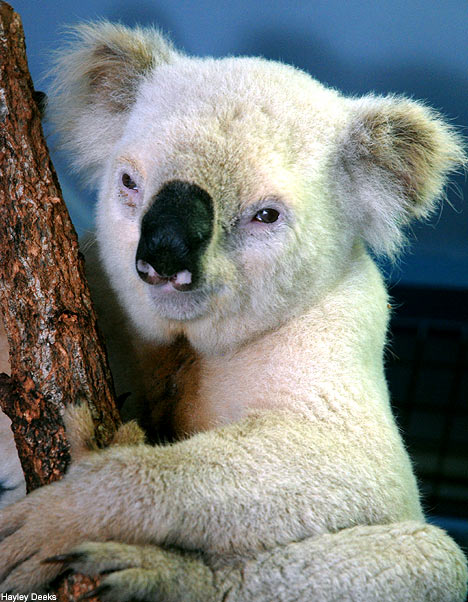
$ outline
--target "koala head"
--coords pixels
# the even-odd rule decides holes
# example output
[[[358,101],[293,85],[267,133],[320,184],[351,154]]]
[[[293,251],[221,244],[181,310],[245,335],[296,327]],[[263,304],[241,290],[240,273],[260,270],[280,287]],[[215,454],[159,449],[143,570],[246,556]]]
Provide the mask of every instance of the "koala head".
[[[412,217],[426,217],[433,209],[449,171],[463,163],[464,157],[458,136],[436,113],[417,102],[398,97],[347,98],[291,66],[256,58],[191,58],[180,53],[158,32],[101,24],[80,26],[68,48],[62,51],[57,62],[55,86],[50,95],[48,113],[83,176],[98,185],[97,238],[107,274],[130,318],[143,336],[155,341],[166,341],[183,333],[201,350],[233,348],[306,310],[335,285],[365,248],[394,257],[404,243],[404,227]]]

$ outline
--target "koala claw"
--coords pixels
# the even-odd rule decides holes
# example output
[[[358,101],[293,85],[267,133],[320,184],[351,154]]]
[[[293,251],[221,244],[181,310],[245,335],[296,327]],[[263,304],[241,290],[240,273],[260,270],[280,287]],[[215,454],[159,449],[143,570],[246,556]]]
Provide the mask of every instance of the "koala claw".
[[[81,602],[84,600],[91,599],[89,598],[99,597],[103,600],[106,599],[102,596],[112,588],[110,586],[105,584],[101,584],[96,588],[84,594],[78,598],[77,602]]]
[[[41,563],[46,564],[50,564],[61,563],[64,570],[70,566],[74,562],[80,559],[83,554],[78,552],[70,552],[72,553],[59,554],[52,556],[46,558],[41,561]]]
[[[155,576],[153,572],[145,569],[129,569],[117,572],[106,577],[102,584],[80,597],[78,602],[98,596],[102,602],[134,602],[137,600],[141,602],[153,602],[159,598],[159,589],[154,587]]]
[[[139,547],[130,545],[111,542],[100,543],[98,542],[85,542],[73,548],[69,553],[59,554],[46,559],[45,562],[62,562],[67,568],[71,568],[76,572],[88,575],[96,575],[105,572],[109,572],[142,565],[140,554],[138,554]]]

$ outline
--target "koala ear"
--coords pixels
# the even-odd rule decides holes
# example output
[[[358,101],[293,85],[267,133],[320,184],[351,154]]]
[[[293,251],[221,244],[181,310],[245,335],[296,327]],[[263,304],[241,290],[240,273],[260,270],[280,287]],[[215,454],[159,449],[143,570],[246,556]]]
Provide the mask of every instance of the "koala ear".
[[[442,194],[448,173],[464,165],[466,160],[460,136],[434,111],[415,101],[393,96],[387,97],[368,96],[357,100],[350,100],[351,106],[350,121],[340,140],[333,170],[338,194],[343,204],[346,215],[357,227],[361,235],[374,252],[395,258],[405,242],[404,226],[413,219],[427,217],[437,208],[437,199]]]
[[[174,50],[170,42],[154,29],[128,28],[105,22],[82,24],[70,30],[71,38],[67,45],[56,53],[56,59],[52,70],[53,82],[48,95],[46,116],[61,138],[62,146],[71,153],[73,164],[77,170],[87,170],[87,177],[97,169],[109,152],[121,132],[126,121],[128,111],[134,102],[141,82],[145,76],[159,65],[172,62],[180,55]]]

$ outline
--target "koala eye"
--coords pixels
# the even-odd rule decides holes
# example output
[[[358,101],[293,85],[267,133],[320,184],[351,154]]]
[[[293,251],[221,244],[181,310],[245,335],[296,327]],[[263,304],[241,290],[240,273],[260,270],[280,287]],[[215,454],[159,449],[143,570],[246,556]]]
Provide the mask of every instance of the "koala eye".
[[[130,176],[129,174],[125,173],[122,176],[121,180],[124,187],[130,190],[133,190],[138,191],[138,186]]]
[[[277,221],[279,217],[280,213],[276,209],[270,208],[264,208],[257,212],[251,221],[256,221],[264,223],[273,223]]]

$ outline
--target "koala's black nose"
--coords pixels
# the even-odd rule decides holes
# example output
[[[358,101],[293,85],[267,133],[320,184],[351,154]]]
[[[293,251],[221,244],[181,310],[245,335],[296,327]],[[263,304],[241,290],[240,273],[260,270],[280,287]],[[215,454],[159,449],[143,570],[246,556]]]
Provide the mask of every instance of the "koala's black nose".
[[[198,185],[178,180],[167,182],[160,190],[142,220],[140,238],[136,254],[136,268],[140,277],[149,284],[159,284],[171,281],[175,288],[184,290],[192,287],[199,277],[202,256],[212,236],[214,217],[213,203],[210,195]]]

